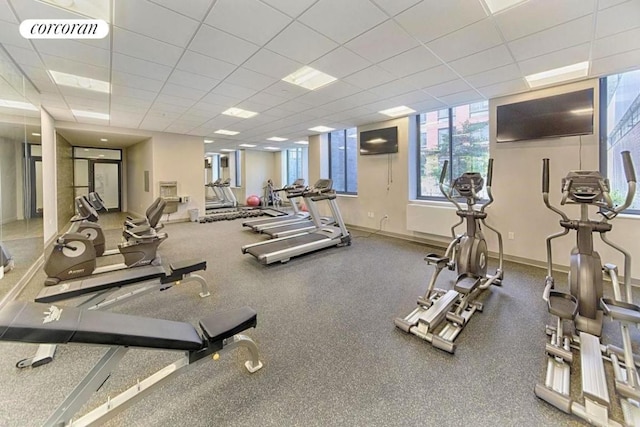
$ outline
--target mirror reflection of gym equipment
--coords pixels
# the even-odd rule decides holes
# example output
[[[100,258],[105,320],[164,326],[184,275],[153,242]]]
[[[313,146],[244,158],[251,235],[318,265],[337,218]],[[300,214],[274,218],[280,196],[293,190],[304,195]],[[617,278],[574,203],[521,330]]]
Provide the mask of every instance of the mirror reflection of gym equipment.
[[[73,147],[74,183],[74,190],[75,196],[87,195],[92,192],[97,192],[101,196],[105,203],[105,207],[110,211],[121,211],[121,206],[122,180],[121,176],[122,160],[122,150],[80,147]]]

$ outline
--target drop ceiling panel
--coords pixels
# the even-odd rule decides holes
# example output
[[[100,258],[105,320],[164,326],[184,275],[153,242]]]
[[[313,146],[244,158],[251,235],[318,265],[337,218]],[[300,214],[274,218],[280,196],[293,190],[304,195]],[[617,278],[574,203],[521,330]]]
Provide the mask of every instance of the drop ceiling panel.
[[[214,27],[232,34],[261,46],[270,40],[290,23],[292,19],[281,12],[257,0],[218,0],[205,22]]]
[[[640,49],[629,51],[624,53],[608,56],[604,58],[594,60],[591,67],[591,75],[598,76],[602,76],[610,74],[615,74],[626,71],[638,69],[638,64],[640,64]]]
[[[0,20],[12,23],[18,23],[18,22],[14,15],[12,10],[9,7],[6,1],[7,0],[0,0]]]
[[[210,92],[213,94],[217,94],[222,95],[240,100],[248,98],[255,94],[255,90],[236,85],[223,81]]]
[[[587,61],[589,57],[590,46],[589,42],[584,44],[527,60],[519,62],[519,65],[523,75],[527,75],[586,61]]]
[[[206,104],[212,104],[218,106],[216,110],[219,114],[220,113],[225,110],[238,104],[242,99],[235,97],[231,97],[216,93],[211,92],[204,97],[198,102],[202,102]]]
[[[640,26],[640,2],[636,1],[629,1],[605,10],[599,11],[597,15],[596,28],[596,37],[601,38],[620,32],[635,28]]]
[[[485,19],[428,43],[427,46],[437,55],[445,61],[450,61],[464,57],[496,46],[502,43],[502,39],[491,19]]]
[[[171,75],[167,81],[167,83],[175,84],[184,87],[201,90],[207,92],[220,82],[220,80],[214,79],[196,74],[176,69],[171,74]]]
[[[480,1],[456,0],[440,1],[442,0],[425,0],[396,16],[396,21],[409,32],[423,42],[428,42],[448,34],[456,31],[482,19],[486,18],[486,14],[483,9]]]
[[[0,44],[5,45],[10,45],[19,47],[27,49],[31,49],[30,43],[20,35],[19,30],[19,26],[20,25],[6,22],[2,22],[0,25]]]
[[[415,87],[422,88],[433,86],[442,83],[453,80],[458,78],[458,75],[452,71],[449,67],[442,65],[443,66],[438,66],[431,69],[416,73],[403,79],[409,82]]]
[[[103,102],[108,102],[109,98],[109,94],[94,91],[90,91],[78,88],[65,86],[60,86],[59,89],[61,94],[68,100],[72,99],[74,97],[79,97],[98,101]]]
[[[351,0],[347,1],[339,0],[326,0],[316,3],[297,19],[298,20],[335,41],[342,44],[361,34],[388,19],[387,15],[368,0]]]
[[[310,66],[339,79],[370,66],[372,64],[365,59],[355,54],[351,51],[342,47],[337,48],[310,64]]]
[[[339,46],[335,42],[315,31],[296,22],[293,22],[265,46],[267,48],[277,53],[300,63],[307,64]]]
[[[72,122],[76,121],[75,118],[69,109],[65,108],[47,107],[47,112],[53,116],[55,120],[66,121],[72,121]]]
[[[136,58],[172,67],[174,66],[182,54],[183,49],[179,47],[148,37],[131,32],[117,27],[112,27],[113,41],[113,51],[120,53]]]
[[[279,80],[285,77],[300,68],[303,64],[284,57],[274,52],[265,49],[261,49],[246,62],[242,66],[248,69],[275,78]]]
[[[65,10],[61,8],[46,4],[42,2],[32,0],[28,1],[21,0],[19,1],[12,1],[11,3],[15,10],[20,21],[28,19],[36,19],[44,17],[48,19],[77,19],[78,15]]]
[[[334,100],[359,92],[361,89],[342,81],[337,81],[318,91],[310,91],[306,94],[295,99],[298,102],[310,105],[310,107],[322,105]]]
[[[170,95],[178,97],[185,98],[196,101],[198,100],[208,93],[208,91],[196,89],[191,88],[171,83],[166,83],[161,92],[163,94]]]
[[[37,53],[33,49],[29,48],[21,48],[16,46],[8,45],[4,45],[4,47],[9,53],[14,60],[20,65],[25,65],[34,67],[43,68],[44,65]]]
[[[141,100],[141,99],[123,96],[112,96],[111,103],[111,111],[119,111],[132,113],[143,114],[147,112],[153,102],[152,100]]]
[[[309,90],[293,84],[280,80],[275,83],[264,90],[262,93],[274,95],[284,99],[285,100],[291,99],[307,94]]]
[[[187,1],[165,0],[152,0],[152,2],[182,14],[200,21],[204,18],[210,6],[215,0],[191,0]]]
[[[173,105],[185,107],[190,107],[194,105],[196,101],[191,99],[175,96],[160,93],[156,99],[156,102],[160,102]]]
[[[592,58],[597,59],[633,50],[640,48],[640,28],[630,30],[600,39],[594,41],[592,53]]]
[[[419,46],[377,64],[382,68],[399,77],[404,77],[408,75],[434,67],[443,63],[427,49],[423,46]]]
[[[51,55],[99,67],[110,68],[110,51],[98,48],[94,48],[82,43],[77,42],[73,40],[33,40],[33,42],[39,52],[43,54]]]
[[[477,102],[485,100],[485,99],[481,94],[474,90],[465,91],[453,94],[440,97],[441,100],[451,107],[466,104]]]
[[[127,73],[122,75],[131,74],[145,78],[165,81],[171,72],[172,68],[168,66],[121,54],[114,52],[112,56],[112,70]]]
[[[318,0],[263,0],[263,2],[272,6],[286,14],[294,18],[298,16]]]
[[[199,24],[199,22],[178,13],[144,0],[130,0],[122,2],[114,2],[114,25],[176,46],[185,47],[193,35]]]
[[[488,99],[508,95],[527,91],[529,89],[524,79],[521,78],[506,82],[499,83],[481,88],[478,90]]]
[[[507,65],[465,77],[465,78],[473,87],[482,87],[498,83],[515,79],[521,76],[520,70],[516,64],[512,63],[512,64]]]
[[[510,52],[504,45],[500,45],[493,48],[450,62],[450,66],[459,74],[463,76],[474,74],[504,66],[514,62]]]
[[[347,82],[362,89],[367,89],[372,88],[396,79],[396,77],[392,74],[378,66],[372,66],[355,73],[343,79]]]
[[[109,81],[109,67],[101,67],[75,61],[51,55],[41,55],[48,69],[95,79],[105,81]]]
[[[228,83],[259,91],[273,84],[279,80],[269,76],[241,67],[239,67],[230,75],[224,81]]]
[[[593,37],[593,17],[590,15],[551,28],[516,40],[508,43],[509,48],[516,60],[520,61],[574,46],[583,43],[591,41]]]
[[[420,103],[414,104],[412,108],[419,112],[426,112],[438,110],[443,108],[447,106],[440,101],[432,97]]]
[[[270,108],[271,108],[271,106],[258,103],[250,101],[243,101],[236,105],[235,106],[235,107],[250,111],[253,111],[258,113],[262,113]]]
[[[616,5],[630,0],[599,0],[598,4],[598,8],[599,10],[603,10]]]
[[[349,49],[372,62],[379,62],[418,46],[418,42],[410,36],[397,24],[393,20],[389,20],[374,28],[352,40],[344,45]]]
[[[177,69],[212,78],[222,80],[233,71],[236,67],[235,65],[222,61],[194,52],[188,50],[184,54],[176,66]]]
[[[371,1],[391,16],[394,16],[421,1],[422,0],[373,0]]]
[[[237,65],[242,63],[257,51],[260,48],[254,44],[214,28],[207,25],[202,25],[195,36],[188,48],[191,50],[213,58]]]
[[[503,35],[507,41],[511,41],[593,13],[595,6],[595,0],[565,0],[561,2],[545,1],[527,1],[493,16],[501,30]]]
[[[400,95],[417,89],[415,85],[410,81],[403,79],[399,79],[370,89],[368,91],[376,95],[381,99],[389,98],[396,95]]]
[[[130,74],[120,71],[112,71],[112,86],[119,86],[138,90],[147,91],[154,93],[158,92],[163,87],[163,82],[161,81],[147,78],[136,75]]]

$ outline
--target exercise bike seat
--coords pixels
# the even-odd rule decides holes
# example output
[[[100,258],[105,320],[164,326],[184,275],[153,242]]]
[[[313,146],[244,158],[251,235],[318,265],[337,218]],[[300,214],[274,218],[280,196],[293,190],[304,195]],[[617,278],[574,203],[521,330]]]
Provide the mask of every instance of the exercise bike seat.
[[[601,298],[601,306],[605,314],[609,316],[614,320],[622,322],[634,323],[640,325],[640,307],[636,305],[607,298]]]
[[[576,297],[572,295],[563,292],[551,290],[549,294],[547,304],[549,313],[563,319],[573,319],[577,315],[578,307],[578,301]]]
[[[478,287],[480,283],[482,278],[472,274],[464,273],[459,275],[454,286],[454,290],[464,295],[468,294],[474,290]]]
[[[444,268],[449,262],[449,258],[447,257],[440,257],[438,254],[430,253],[425,256],[424,260],[430,265],[435,265],[440,268]]]

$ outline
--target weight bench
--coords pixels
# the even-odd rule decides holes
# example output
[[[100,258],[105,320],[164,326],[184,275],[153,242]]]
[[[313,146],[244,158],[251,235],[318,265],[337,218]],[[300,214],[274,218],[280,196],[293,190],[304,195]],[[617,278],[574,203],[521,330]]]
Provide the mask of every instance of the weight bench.
[[[26,302],[15,301],[6,305],[0,312],[0,340],[27,343],[50,344],[85,344],[109,346],[110,348],[65,400],[47,420],[45,426],[102,424],[150,392],[154,387],[198,362],[212,355],[214,360],[218,359],[217,352],[242,345],[249,350],[249,359],[244,365],[251,374],[262,368],[257,347],[254,340],[240,333],[257,325],[257,314],[253,309],[246,307],[208,316],[199,321],[201,333],[190,323],[95,311],[89,311],[76,308]],[[83,416],[71,421],[76,412],[82,408],[109,377],[130,348],[142,348],[181,351],[185,353],[183,357],[125,391]]]
[[[102,310],[116,306],[133,299],[157,290],[163,291],[184,282],[195,281],[201,285],[200,297],[204,298],[210,295],[205,279],[199,275],[195,273],[206,269],[206,261],[200,260],[188,260],[170,264],[168,271],[162,266],[147,266],[130,269],[119,270],[106,274],[81,279],[52,286],[44,287],[35,299],[35,302],[44,303],[52,303],[89,295],[86,299],[76,304],[77,308],[88,310]],[[35,367],[46,364],[52,361],[56,350],[56,344],[41,344],[33,357],[23,359],[17,362],[16,366],[20,368]],[[132,291],[107,300],[110,294],[127,285],[142,285]]]

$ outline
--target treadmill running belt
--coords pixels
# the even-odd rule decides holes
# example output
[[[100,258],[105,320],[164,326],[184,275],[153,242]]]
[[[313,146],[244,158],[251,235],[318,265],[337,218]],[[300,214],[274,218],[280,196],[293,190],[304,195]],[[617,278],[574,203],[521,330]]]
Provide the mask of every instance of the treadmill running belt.
[[[312,233],[277,241],[272,241],[266,244],[253,247],[247,249],[247,252],[258,258],[262,255],[279,251],[327,239],[327,237],[318,233]],[[336,244],[340,242],[337,240]]]

